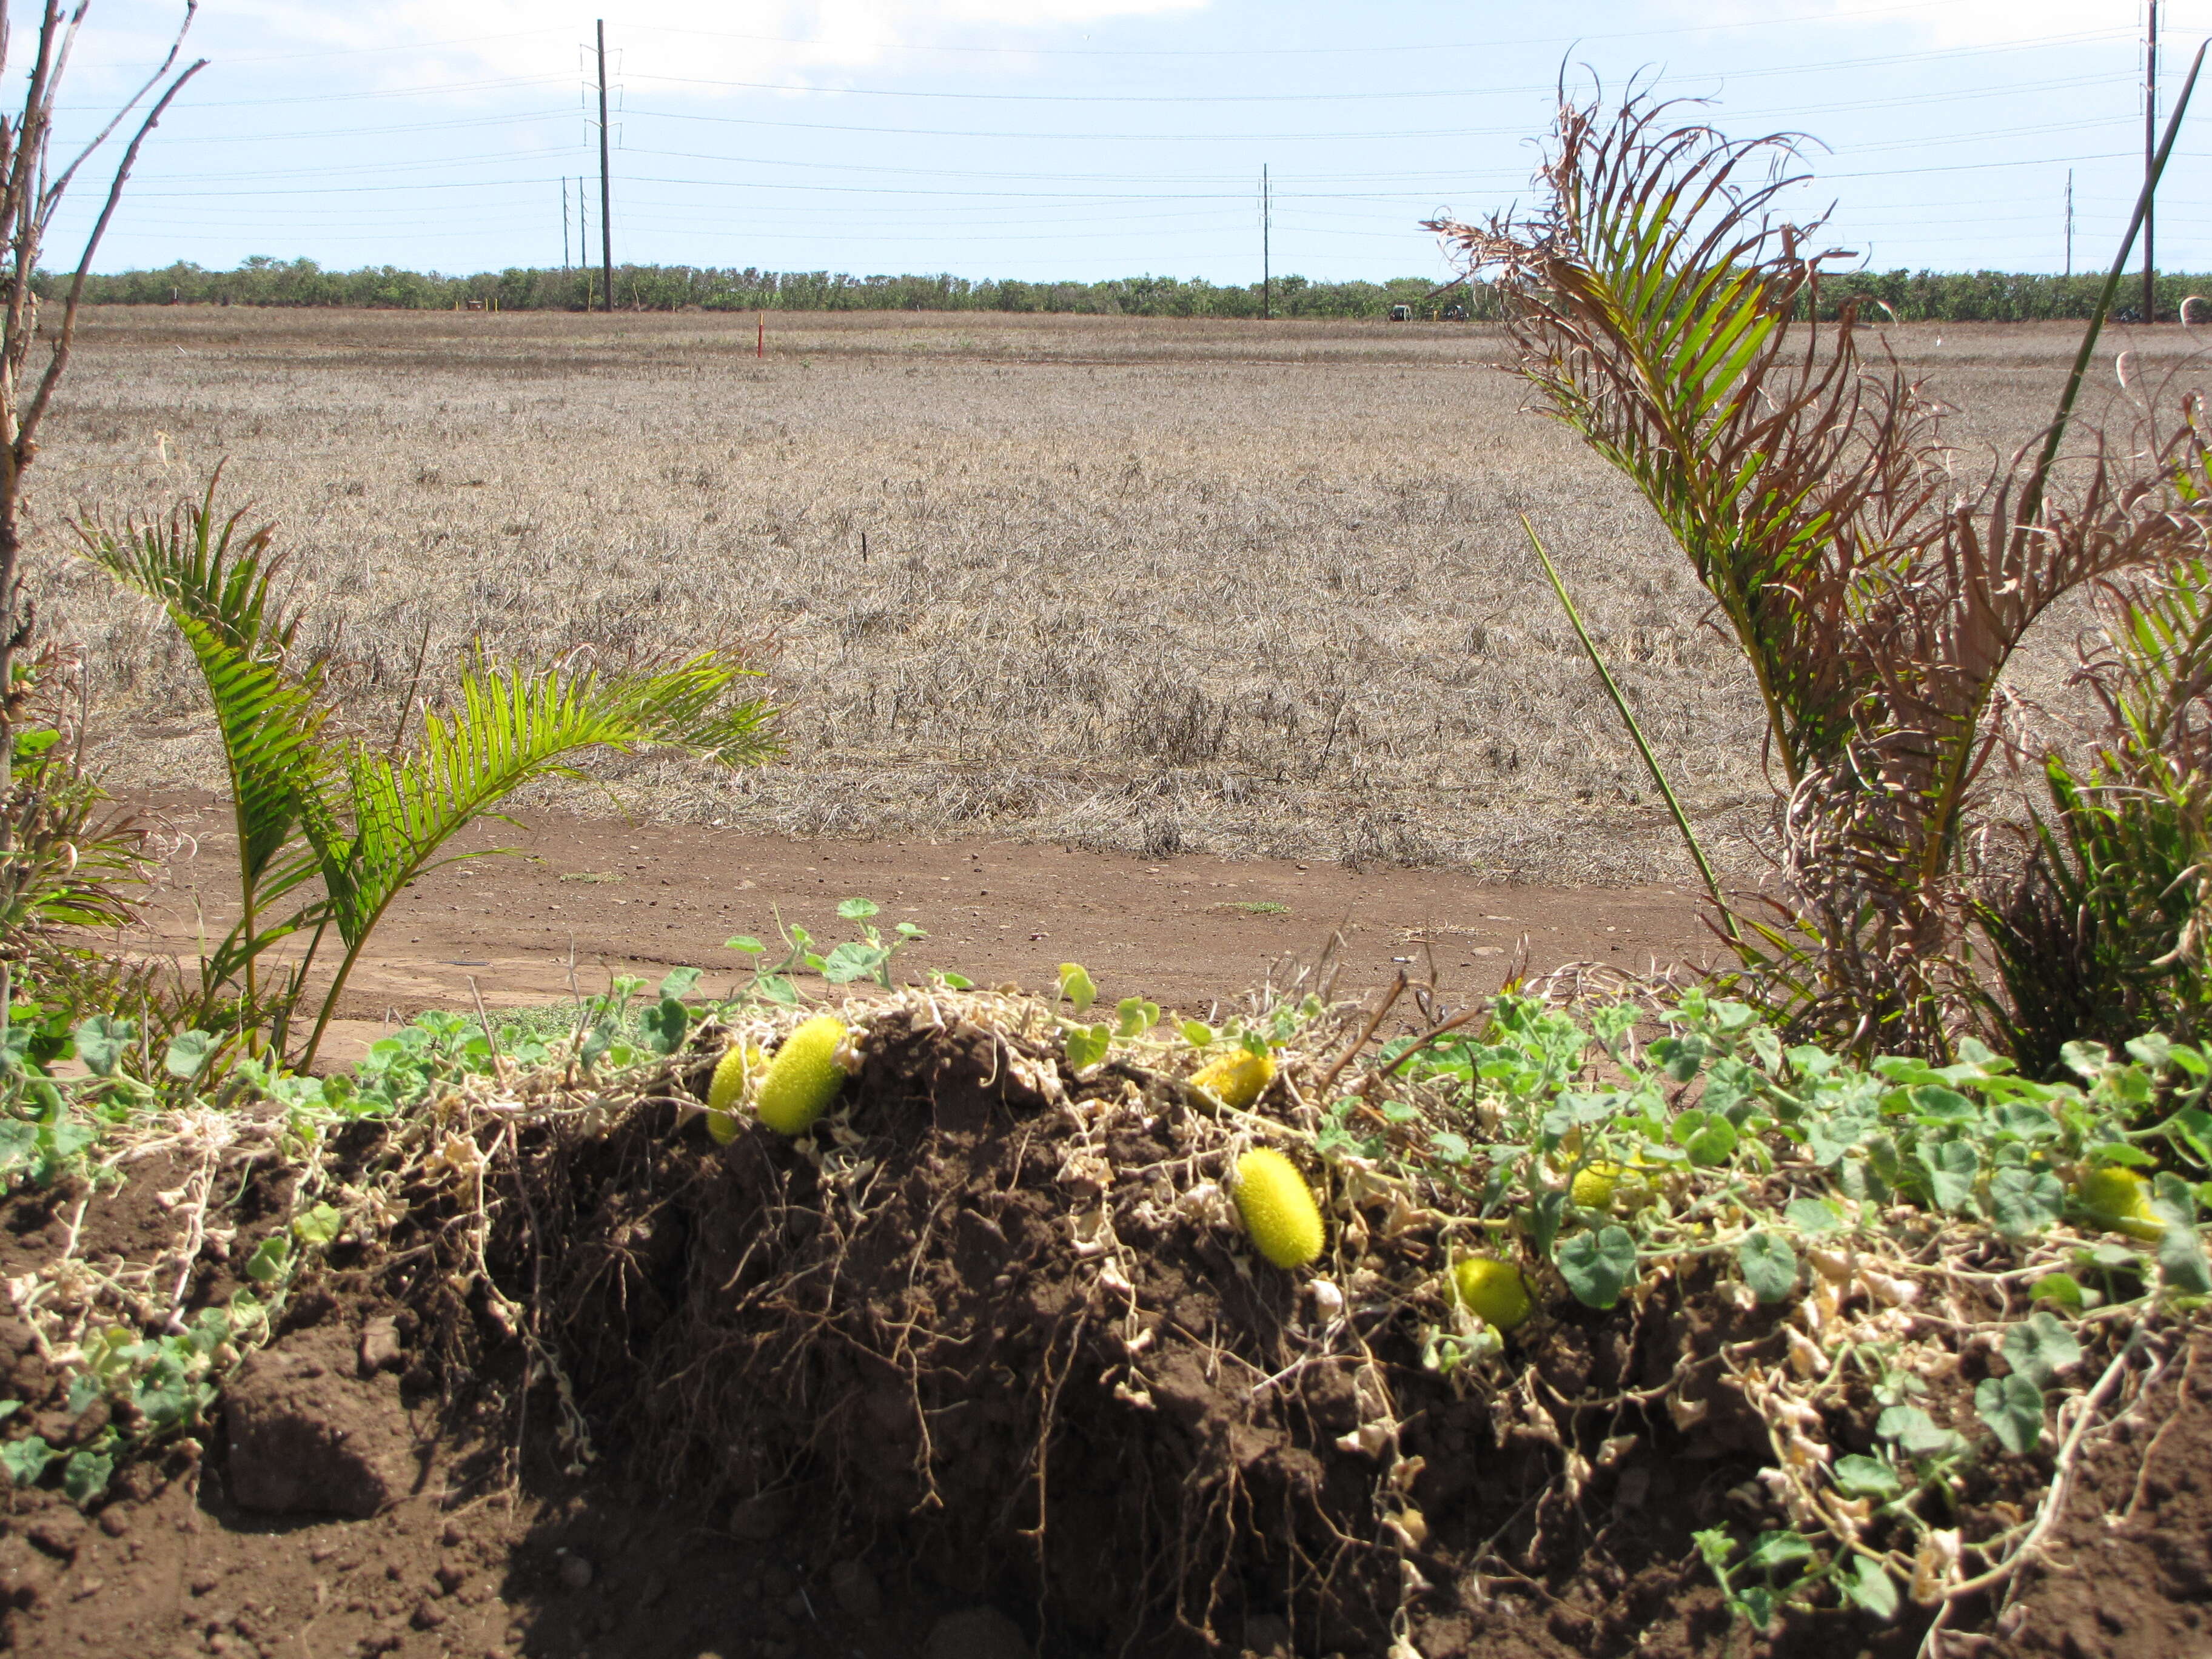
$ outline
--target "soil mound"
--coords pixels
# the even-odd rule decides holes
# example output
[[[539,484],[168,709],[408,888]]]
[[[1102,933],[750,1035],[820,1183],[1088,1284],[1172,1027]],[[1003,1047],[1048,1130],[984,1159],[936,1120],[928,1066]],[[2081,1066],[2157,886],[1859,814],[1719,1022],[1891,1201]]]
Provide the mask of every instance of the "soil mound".
[[[1222,1189],[1242,1150],[1311,1117],[1312,1074],[1288,1066],[1250,1114],[1226,1110],[1169,1073],[1115,1061],[1075,1072],[1042,1009],[1018,999],[908,994],[870,1012],[860,1066],[833,1114],[797,1141],[748,1127],[720,1141],[701,1102],[732,1030],[714,1026],[617,1097],[569,1081],[539,1101],[520,1081],[305,1144],[283,1116],[207,1118],[143,1149],[122,1185],[18,1194],[5,1206],[0,1257],[15,1314],[0,1332],[9,1395],[61,1458],[157,1403],[155,1371],[87,1409],[71,1391],[103,1321],[190,1332],[253,1287],[267,1316],[201,1430],[126,1447],[105,1490],[77,1504],[52,1478],[14,1487],[0,1524],[0,1632],[13,1652],[531,1654],[569,1659],[1155,1654],[1445,1656],[2052,1655],[2177,1659],[2203,1652],[2212,1385],[2180,1331],[2129,1340],[2106,1431],[2083,1444],[2045,1556],[1998,1595],[1898,1613],[1793,1607],[1756,1636],[1723,1603],[1695,1534],[1787,1530],[1770,1380],[1791,1362],[1790,1329],[1719,1276],[1661,1274],[1606,1312],[1540,1285],[1539,1310],[1492,1360],[1439,1364],[1445,1218],[1350,1157],[1333,1169],[1329,1255],[1297,1275],[1258,1259]],[[2026,1526],[2055,1469],[2051,1451],[1988,1462],[1959,1485],[1955,1522],[1972,1539]],[[1839,1453],[1871,1446],[1877,1402],[1854,1388],[1806,1426]],[[1987,1359],[1962,1347],[1923,1398],[1938,1421],[1961,1414]],[[1957,1323],[1958,1300],[1913,1319]]]
[[[1771,1313],[1732,1308],[1705,1286],[1664,1285],[1640,1306],[1539,1320],[1510,1356],[1521,1381],[1502,1398],[1424,1364],[1424,1337],[1449,1316],[1424,1285],[1445,1265],[1433,1222],[1382,1185],[1317,1284],[1266,1266],[1233,1222],[1224,1176],[1260,1119],[1232,1124],[1164,1079],[1111,1067],[1079,1081],[1041,1038],[908,1008],[872,1020],[865,1064],[828,1131],[798,1143],[750,1126],[724,1147],[674,1097],[634,1107],[611,1126],[580,1119],[521,1144],[517,1167],[531,1202],[507,1207],[490,1230],[485,1260],[519,1303],[532,1286],[584,1435],[673,1498],[714,1506],[735,1534],[763,1540],[817,1529],[866,1538],[951,1590],[1026,1609],[1060,1651],[1380,1653],[1401,1638],[1434,1656],[1513,1632],[1533,1650],[1703,1652],[1727,1627],[1718,1597],[1698,1583],[1695,1528],[1770,1513],[1755,1470],[1771,1455],[1760,1420],[1724,1377],[1721,1351],[1783,1352]],[[1881,1650],[1910,1638],[1841,1614],[1797,1650]],[[703,1062],[677,1085],[703,1096]]]

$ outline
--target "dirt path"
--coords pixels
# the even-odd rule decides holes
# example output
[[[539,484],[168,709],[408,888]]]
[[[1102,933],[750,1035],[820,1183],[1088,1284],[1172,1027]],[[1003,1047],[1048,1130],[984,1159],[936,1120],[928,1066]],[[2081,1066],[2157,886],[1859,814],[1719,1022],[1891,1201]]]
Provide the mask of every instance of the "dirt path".
[[[1405,970],[1460,996],[1494,990],[1525,937],[1534,971],[1586,960],[1636,971],[1705,957],[1707,940],[1691,895],[1672,887],[1565,888],[1493,884],[1444,872],[1181,856],[1155,862],[1054,847],[970,842],[842,842],[526,811],[514,825],[481,825],[458,844],[465,850],[512,847],[520,856],[478,859],[431,872],[393,907],[343,1000],[340,1060],[383,1026],[427,1008],[530,1005],[604,989],[611,973],[657,975],[678,963],[719,969],[741,962],[723,941],[742,933],[773,942],[777,914],[826,942],[850,936],[835,906],[856,895],[879,903],[881,926],[910,920],[931,935],[900,959],[902,975],[945,967],[981,982],[1050,986],[1060,962],[1085,963],[1109,999],[1137,993],[1194,1012],[1262,982],[1274,964],[1313,960],[1337,933],[1340,990],[1354,995]],[[210,796],[173,794],[146,800],[184,839],[168,866],[147,945],[191,963],[202,926],[215,933],[236,914],[228,809]]]

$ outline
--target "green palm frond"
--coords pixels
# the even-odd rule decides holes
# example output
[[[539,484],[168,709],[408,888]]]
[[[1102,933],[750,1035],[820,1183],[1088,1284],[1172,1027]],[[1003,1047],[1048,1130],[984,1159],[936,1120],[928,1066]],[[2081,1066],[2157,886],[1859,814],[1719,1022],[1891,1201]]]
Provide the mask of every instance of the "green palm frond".
[[[1563,104],[1556,143],[1542,170],[1549,205],[1528,222],[1431,223],[1499,278],[1522,347],[1522,368],[1553,413],[1631,478],[1676,539],[1743,648],[1765,705],[1775,756],[1788,785],[1838,753],[1850,732],[1853,690],[1834,649],[1881,565],[1863,562],[1935,496],[1941,474],[1932,463],[1933,415],[1899,377],[1865,372],[1849,313],[1826,333],[1798,324],[1816,295],[1821,256],[1803,251],[1820,227],[1774,224],[1776,198],[1798,182],[1796,142],[1786,135],[1732,143],[1703,125],[1675,125],[1679,105],[1634,96],[1614,113]]]
[[[532,672],[481,664],[464,677],[452,707],[426,713],[419,744],[403,757],[356,746],[346,754],[338,785],[307,799],[305,828],[318,856],[331,920],[347,949],[305,1055],[310,1061],[354,963],[391,902],[434,861],[453,835],[495,810],[514,791],[544,777],[580,775],[572,760],[587,750],[672,749],[732,765],[756,762],[775,751],[772,717],[765,701],[731,696],[752,671],[725,653],[709,652],[671,665],[603,674],[587,665]]]
[[[256,658],[278,656],[289,650],[301,618],[298,610],[286,615],[271,592],[283,562],[271,550],[273,527],[244,530],[245,511],[218,519],[213,501],[222,471],[218,467],[202,498],[179,506],[165,523],[129,524],[119,532],[91,522],[77,527],[85,554],[122,582],[164,605],[174,617],[196,617],[228,646]]]
[[[301,794],[313,787],[322,761],[316,737],[326,713],[317,701],[315,677],[292,672],[285,657],[301,619],[274,605],[271,590],[282,564],[270,550],[270,530],[240,531],[242,515],[217,519],[212,481],[204,497],[179,508],[167,522],[131,526],[119,533],[92,524],[78,527],[86,556],[127,586],[162,604],[196,656],[216,717],[229,774],[244,876],[250,893],[296,842]],[[301,873],[295,863],[277,876],[295,886]]]
[[[217,517],[214,483],[163,524],[132,525],[121,533],[88,523],[79,532],[85,555],[123,582],[161,603],[191,647],[209,692],[228,765],[236,819],[243,903],[240,921],[203,960],[205,1003],[236,1006],[243,1022],[266,1021],[280,1047],[325,932],[334,932],[344,950],[299,1064],[310,1064],[349,975],[388,906],[459,831],[533,780],[578,775],[574,761],[590,750],[670,750],[734,765],[757,763],[778,750],[771,709],[763,698],[739,695],[756,672],[734,649],[603,670],[586,651],[543,672],[479,663],[463,675],[450,707],[425,714],[422,738],[408,753],[387,752],[330,732],[331,709],[319,674],[290,657],[301,614],[283,606],[273,586],[281,568],[267,530],[244,532],[240,516]],[[257,983],[258,964],[272,945],[311,928],[310,946],[265,995]]]

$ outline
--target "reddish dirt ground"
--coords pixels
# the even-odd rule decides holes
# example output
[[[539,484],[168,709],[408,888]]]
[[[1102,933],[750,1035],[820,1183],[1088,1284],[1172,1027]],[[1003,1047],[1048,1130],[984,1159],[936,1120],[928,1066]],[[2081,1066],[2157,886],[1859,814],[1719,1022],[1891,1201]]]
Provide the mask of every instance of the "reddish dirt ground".
[[[519,855],[473,860],[430,872],[389,914],[343,1000],[331,1060],[356,1054],[387,1023],[432,1007],[466,1009],[477,994],[494,1009],[602,991],[612,973],[657,975],[679,963],[708,968],[708,993],[723,988],[713,970],[741,963],[723,941],[742,933],[773,942],[777,914],[827,942],[850,935],[835,915],[838,900],[864,896],[882,906],[879,926],[912,921],[931,935],[900,958],[902,977],[931,968],[953,969],[980,982],[1050,987],[1060,962],[1083,962],[1109,999],[1137,994],[1193,1013],[1316,959],[1335,935],[1340,994],[1358,996],[1403,971],[1457,998],[1494,991],[1525,941],[1533,972],[1583,960],[1637,973],[1705,957],[1709,942],[1693,895],[1672,887],[1571,888],[1500,885],[1442,871],[1177,857],[1152,862],[1051,846],[978,842],[801,841],[695,825],[665,825],[527,811],[513,824],[482,824],[456,842],[457,851],[510,847]],[[229,812],[214,797],[175,793],[137,802],[180,836],[144,947],[192,963],[202,929],[216,933],[236,915]]]

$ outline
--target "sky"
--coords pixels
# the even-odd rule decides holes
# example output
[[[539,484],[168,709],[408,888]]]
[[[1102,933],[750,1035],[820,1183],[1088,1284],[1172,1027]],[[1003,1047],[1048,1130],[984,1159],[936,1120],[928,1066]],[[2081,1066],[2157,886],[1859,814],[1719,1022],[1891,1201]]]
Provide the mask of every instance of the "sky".
[[[1318,280],[1448,276],[1449,259],[1419,222],[1441,213],[1473,219],[1523,201],[1563,66],[1571,90],[1618,89],[1638,74],[1667,94],[1709,100],[1705,117],[1735,137],[1790,129],[1816,140],[1807,209],[1834,202],[1827,240],[1875,269],[2060,270],[2071,172],[2075,270],[2108,264],[2142,178],[2144,13],[2136,0],[1557,0],[1549,4],[1309,0],[202,0],[185,54],[209,59],[149,139],[95,263],[104,271],[191,262],[226,270],[250,257],[470,272],[572,262],[600,238],[594,23],[605,21],[614,255],[617,262],[1091,281],[1143,273],[1251,283],[1262,267],[1261,169],[1272,185],[1271,266]],[[62,97],[62,134],[86,137],[160,59],[183,9],[169,0],[94,0]],[[2160,191],[2156,250],[2161,269],[2212,270],[2212,85],[2206,88]],[[2212,24],[2212,0],[2171,0],[2160,7],[2162,114]],[[54,222],[48,265],[72,264],[106,184],[90,165]],[[16,28],[8,84],[19,86],[37,6],[7,0]]]

